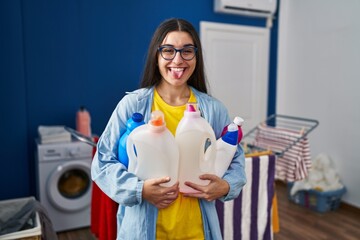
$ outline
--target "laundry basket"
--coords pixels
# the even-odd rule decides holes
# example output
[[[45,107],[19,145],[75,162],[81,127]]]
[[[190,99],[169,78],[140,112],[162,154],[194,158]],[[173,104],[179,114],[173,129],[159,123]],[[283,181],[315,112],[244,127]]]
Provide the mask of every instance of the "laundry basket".
[[[291,201],[297,204],[307,208],[318,212],[323,213],[336,210],[339,208],[343,194],[346,192],[346,188],[344,187],[340,189],[332,191],[325,191],[323,192],[312,189],[308,190],[302,190],[297,192],[293,195],[289,194],[294,183],[289,181],[288,186],[288,196]]]
[[[39,213],[37,212],[30,214],[26,221],[19,220],[23,217],[22,214],[25,208],[31,208],[30,202],[36,199],[33,197],[29,197],[27,198],[23,198],[15,199],[0,201],[0,230],[2,233],[6,232],[6,234],[0,235],[0,240],[12,240],[16,239],[27,240],[41,240],[42,229],[41,226]],[[10,231],[9,228],[13,229],[20,228],[16,231]],[[13,224],[8,224],[11,222]]]

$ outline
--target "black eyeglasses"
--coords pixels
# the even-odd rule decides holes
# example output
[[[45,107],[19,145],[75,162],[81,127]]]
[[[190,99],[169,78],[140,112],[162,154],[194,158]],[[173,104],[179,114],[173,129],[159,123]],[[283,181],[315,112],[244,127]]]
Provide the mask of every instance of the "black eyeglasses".
[[[166,60],[173,60],[175,57],[177,52],[180,52],[181,57],[185,60],[187,61],[191,60],[195,57],[197,50],[197,48],[193,46],[187,46],[183,48],[179,49],[177,49],[171,46],[160,46],[158,49],[158,50],[163,58]]]

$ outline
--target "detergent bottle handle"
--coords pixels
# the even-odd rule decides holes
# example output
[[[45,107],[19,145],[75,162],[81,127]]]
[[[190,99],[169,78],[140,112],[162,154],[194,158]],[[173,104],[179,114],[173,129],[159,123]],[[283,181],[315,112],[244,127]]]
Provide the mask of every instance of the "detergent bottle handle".
[[[201,152],[200,151],[199,165],[202,172],[215,173],[214,166],[216,155],[216,140],[213,134],[212,134],[205,132],[204,135],[204,139],[203,146],[200,150]],[[209,142],[210,140],[210,144],[211,145],[207,146]]]
[[[128,171],[132,173],[136,173],[138,170],[138,161],[136,153],[135,154],[136,148],[134,142],[131,136],[132,135],[129,135],[127,141],[126,146],[128,157],[128,162],[129,160],[128,167]]]

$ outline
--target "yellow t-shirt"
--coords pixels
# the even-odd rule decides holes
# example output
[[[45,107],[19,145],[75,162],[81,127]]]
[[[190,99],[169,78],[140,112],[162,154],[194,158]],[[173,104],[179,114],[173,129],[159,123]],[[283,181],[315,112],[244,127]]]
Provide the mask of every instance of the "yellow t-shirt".
[[[193,198],[185,197],[180,193],[177,199],[167,208],[163,209],[159,209],[156,230],[156,239],[161,240],[178,240],[182,239],[193,240],[203,240],[204,236],[202,218],[199,202],[197,198]],[[157,110],[161,110],[164,114],[166,125],[172,134],[175,135],[176,128],[184,113],[186,106],[171,106],[166,103],[155,90],[154,93],[154,100],[152,108],[152,111]],[[196,99],[191,90],[189,102],[196,102]]]

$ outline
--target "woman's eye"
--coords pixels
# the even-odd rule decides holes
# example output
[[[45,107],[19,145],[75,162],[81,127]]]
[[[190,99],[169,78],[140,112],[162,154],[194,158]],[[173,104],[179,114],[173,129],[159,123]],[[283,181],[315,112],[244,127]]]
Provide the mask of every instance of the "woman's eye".
[[[185,54],[192,54],[194,52],[192,48],[187,48],[189,49],[184,49],[183,52]]]
[[[164,48],[163,51],[164,53],[171,54],[174,52],[174,49],[168,48]]]

